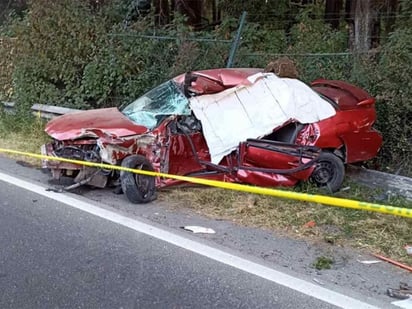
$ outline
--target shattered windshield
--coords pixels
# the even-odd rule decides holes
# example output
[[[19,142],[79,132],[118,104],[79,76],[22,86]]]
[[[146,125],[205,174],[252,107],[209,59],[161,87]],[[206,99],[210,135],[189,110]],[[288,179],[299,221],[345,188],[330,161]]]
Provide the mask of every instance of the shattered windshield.
[[[190,115],[189,102],[174,81],[171,80],[164,83],[153,89],[130,104],[121,109],[122,113],[135,123],[142,125],[150,129],[155,128],[166,116],[173,115]]]

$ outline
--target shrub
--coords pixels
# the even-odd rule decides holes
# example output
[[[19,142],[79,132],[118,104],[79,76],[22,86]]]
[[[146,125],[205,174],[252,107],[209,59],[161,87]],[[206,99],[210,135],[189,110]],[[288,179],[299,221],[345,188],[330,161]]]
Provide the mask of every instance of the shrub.
[[[386,162],[390,162],[399,168],[403,167],[404,172],[411,172],[412,159],[411,155],[412,151],[412,128],[411,124],[412,114],[412,78],[410,71],[412,64],[412,29],[408,27],[397,30],[391,34],[387,44],[383,47],[381,56],[378,63],[379,79],[378,85],[379,89],[378,96],[379,100],[377,105],[378,113],[378,121],[377,125],[382,132],[384,137],[384,147],[382,153],[383,158]]]
[[[54,104],[77,107],[78,101],[76,97],[81,85],[81,77],[85,66],[90,60],[94,59],[99,49],[102,35],[105,31],[104,18],[98,15],[91,14],[91,9],[84,1],[76,0],[65,0],[59,1],[39,0],[31,2],[30,11],[24,19],[15,22],[12,27],[12,34],[18,38],[16,49],[18,54],[14,58],[15,69],[13,77],[15,88],[15,96],[19,107],[24,109],[34,103]]]

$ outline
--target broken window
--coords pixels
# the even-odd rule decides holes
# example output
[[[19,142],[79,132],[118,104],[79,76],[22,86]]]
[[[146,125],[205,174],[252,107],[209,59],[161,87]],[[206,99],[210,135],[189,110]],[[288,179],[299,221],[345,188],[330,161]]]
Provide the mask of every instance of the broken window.
[[[164,83],[153,89],[133,102],[122,109],[123,114],[127,116],[132,121],[149,129],[155,128],[166,117],[172,115],[190,115],[189,101],[184,95],[175,82],[170,80],[170,81]]]

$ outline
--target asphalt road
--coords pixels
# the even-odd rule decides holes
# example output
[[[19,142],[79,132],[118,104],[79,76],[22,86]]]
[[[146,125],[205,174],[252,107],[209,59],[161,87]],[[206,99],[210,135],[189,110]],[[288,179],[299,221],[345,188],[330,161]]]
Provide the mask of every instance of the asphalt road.
[[[333,307],[315,299],[260,278],[137,232],[6,183],[0,181],[0,248],[0,308],[7,308],[331,308]]]
[[[45,191],[48,176],[29,168],[20,166],[12,160],[0,157],[0,308],[285,308],[332,308],[332,304],[346,308],[359,308],[370,307],[365,303],[371,303],[380,308],[390,307],[390,299],[382,294],[380,287],[395,286],[398,280],[408,282],[409,276],[384,263],[366,267],[355,260],[361,257],[356,253],[343,252],[344,262],[325,272],[315,272],[309,266],[314,256],[321,254],[319,248],[305,242],[286,239],[264,231],[240,227],[221,220],[212,220],[169,210],[167,205],[154,204],[138,207],[125,201],[123,197],[99,190],[85,191],[84,197],[73,194],[57,194]],[[188,223],[210,226],[218,231],[215,235],[192,235],[177,228]],[[141,231],[128,223],[138,221],[148,225]],[[177,234],[174,240],[158,237],[161,233]],[[223,250],[230,253],[222,261],[215,250]],[[259,271],[254,271],[249,262],[265,265]],[[18,177],[14,181],[6,178],[6,174]],[[335,248],[336,254],[341,255],[341,248]],[[90,211],[88,204],[98,211]],[[23,186],[18,178],[26,180]]]

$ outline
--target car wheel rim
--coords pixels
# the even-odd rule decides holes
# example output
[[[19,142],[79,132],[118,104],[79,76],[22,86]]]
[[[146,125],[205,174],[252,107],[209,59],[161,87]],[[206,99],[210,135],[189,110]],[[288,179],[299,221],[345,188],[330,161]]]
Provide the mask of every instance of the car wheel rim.
[[[321,185],[325,185],[332,180],[332,179],[334,175],[334,170],[332,164],[329,162],[319,162],[312,177],[317,184]]]
[[[151,177],[149,176],[142,175],[136,174],[135,177],[137,188],[143,197],[146,198],[150,192],[151,188]],[[146,170],[147,169],[143,166],[139,166],[138,169],[142,170]]]
[[[145,199],[148,195],[150,190],[150,177],[139,175],[136,176],[136,181],[137,187],[139,191]]]

